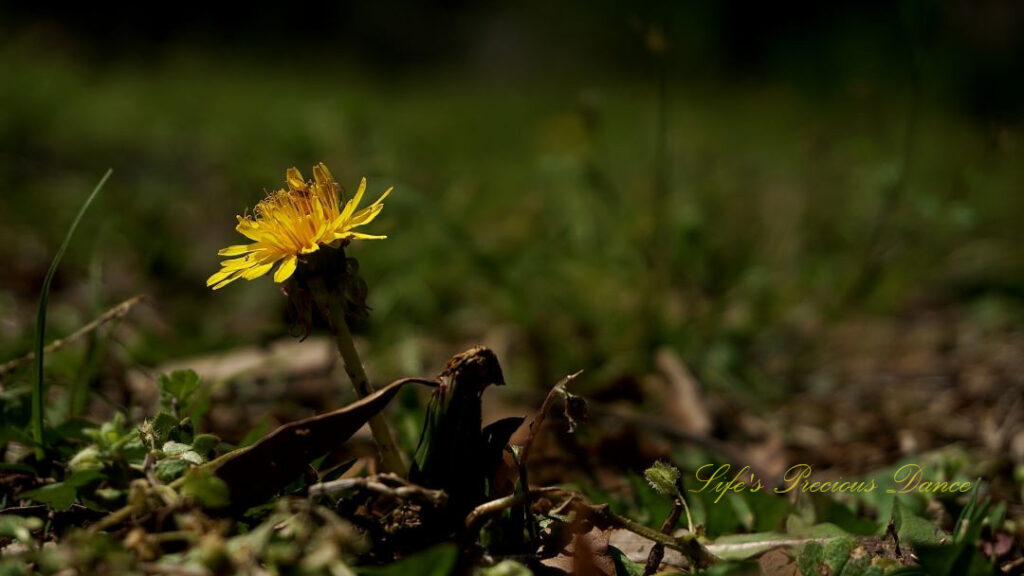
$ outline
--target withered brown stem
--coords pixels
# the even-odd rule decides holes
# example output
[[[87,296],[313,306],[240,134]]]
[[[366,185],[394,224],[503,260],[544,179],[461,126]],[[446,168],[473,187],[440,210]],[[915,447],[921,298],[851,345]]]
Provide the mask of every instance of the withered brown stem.
[[[359,399],[364,398],[375,392],[370,383],[364,369],[345,318],[344,309],[339,299],[331,305],[332,324],[335,330],[337,348],[343,360],[345,370]],[[380,412],[369,420],[370,429],[380,451],[381,461],[386,471],[402,476],[407,475],[407,467],[396,445],[386,420]]]
[[[660,533],[670,535],[682,514],[683,504],[682,498],[676,497],[673,501],[673,507],[663,522]],[[664,545],[660,543],[656,543],[652,548],[648,556],[644,572],[644,576],[650,576],[657,572],[664,556]]]

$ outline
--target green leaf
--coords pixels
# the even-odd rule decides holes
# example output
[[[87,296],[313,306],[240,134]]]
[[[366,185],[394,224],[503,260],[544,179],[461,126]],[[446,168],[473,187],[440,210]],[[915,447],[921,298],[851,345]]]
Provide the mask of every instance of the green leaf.
[[[629,478],[636,507],[639,513],[638,520],[652,527],[659,528],[664,519],[670,512],[674,505],[672,500],[665,498],[647,483],[645,479],[635,473],[630,473]]]
[[[953,534],[956,542],[974,544],[978,542],[983,525],[983,521],[987,516],[990,503],[990,498],[979,499],[978,494],[981,483],[980,477],[974,483],[968,497],[968,503],[962,511],[956,523]]]
[[[209,508],[222,508],[227,506],[230,502],[229,488],[225,482],[208,471],[196,470],[189,473],[181,489],[182,494],[195,499],[203,506]]]
[[[797,565],[801,574],[808,575],[818,574],[820,572],[819,568],[824,562],[824,550],[822,545],[816,541],[811,541],[806,544],[797,559]]]
[[[842,503],[826,495],[816,494],[813,499],[817,519],[822,522],[827,522],[838,526],[849,533],[859,535],[871,535],[878,534],[882,528],[878,523],[870,519],[859,516]]]
[[[806,538],[817,538],[840,537],[849,536],[849,533],[834,524],[828,523],[823,523],[809,524],[801,517],[795,514],[791,514],[787,519],[786,526],[786,532],[791,535]]]
[[[63,482],[59,482],[26,492],[20,494],[20,497],[30,499],[47,505],[56,510],[68,510],[74,502],[76,495],[76,488]]]
[[[35,441],[37,458],[43,458],[43,426],[44,390],[43,372],[45,349],[46,318],[49,293],[54,276],[61,260],[69,245],[74,233],[87,210],[112,173],[112,169],[108,169],[81,207],[75,218],[66,233],[62,243],[54,257],[46,274],[41,288],[36,320],[34,349],[35,357],[33,376],[32,401],[31,408],[32,436]]]
[[[792,506],[785,498],[765,492],[745,492],[741,494],[754,517],[753,532],[768,532],[782,529],[789,514],[792,510]]]
[[[198,375],[192,370],[180,370],[167,375],[160,375],[158,378],[158,386],[163,394],[179,403],[179,410],[186,411],[186,406],[190,396],[199,388],[201,381]]]
[[[179,459],[170,458],[159,461],[155,467],[155,472],[158,478],[164,482],[171,482],[179,477],[189,469],[188,463]]]
[[[240,448],[252,445],[266,435],[270,425],[270,419],[267,415],[258,420],[254,427],[248,432],[239,444],[239,448]]]
[[[173,431],[179,426],[179,421],[170,414],[163,412],[158,412],[150,423],[150,430],[152,434],[152,447],[159,446],[171,439]]]
[[[421,576],[447,576],[453,572],[458,556],[458,551],[455,545],[450,543],[440,545],[422,552],[382,567],[366,568],[360,569],[358,574],[368,576],[406,576],[410,574],[415,574]]]
[[[32,446],[36,444],[36,442],[32,436],[21,429],[10,425],[0,426],[0,444],[1,444],[13,441]]]
[[[843,537],[828,541],[824,546],[823,554],[825,564],[829,569],[829,574],[840,574],[842,569],[849,560],[851,553],[857,544],[855,539],[847,537]]]
[[[966,543],[959,543],[954,545],[938,546],[922,545],[915,548],[919,564],[926,574],[933,576],[986,576],[994,573],[993,568],[985,559],[974,546]]]
[[[617,576],[643,576],[645,570],[645,566],[636,562],[631,559],[621,550],[613,546],[608,546],[609,555],[613,558],[615,564]]]
[[[191,445],[173,441],[169,441],[163,444],[161,449],[166,455],[173,456],[181,455],[192,449]]]
[[[0,462],[0,472],[9,472],[33,474],[35,473],[35,469],[30,465],[14,462]]]
[[[892,520],[901,541],[909,542],[914,545],[925,544],[931,544],[936,545],[948,538],[948,534],[944,532],[935,524],[914,514],[904,506],[899,498],[894,497]]]
[[[192,445],[192,449],[205,457],[220,443],[220,438],[212,434],[198,434],[193,440]]]
[[[105,477],[102,471],[98,469],[83,469],[85,470],[76,471],[65,478],[64,483],[74,488],[80,488]]]

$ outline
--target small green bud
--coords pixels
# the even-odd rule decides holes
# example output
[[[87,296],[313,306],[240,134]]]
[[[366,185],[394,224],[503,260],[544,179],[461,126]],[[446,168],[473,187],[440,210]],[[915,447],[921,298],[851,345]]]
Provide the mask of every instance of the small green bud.
[[[681,475],[679,470],[673,466],[664,462],[659,461],[645,471],[645,477],[650,486],[659,493],[666,496],[676,496],[679,494],[677,484]]]

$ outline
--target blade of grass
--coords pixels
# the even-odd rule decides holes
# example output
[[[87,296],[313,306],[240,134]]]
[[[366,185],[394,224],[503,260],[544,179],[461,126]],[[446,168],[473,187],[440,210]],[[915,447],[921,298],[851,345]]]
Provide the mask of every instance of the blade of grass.
[[[44,454],[43,441],[43,407],[44,389],[43,374],[46,315],[49,292],[56,270],[69,245],[73,235],[85,213],[112,173],[112,169],[108,169],[81,207],[65,236],[46,274],[41,290],[37,315],[35,335],[35,362],[33,380],[32,407],[32,436],[36,443],[35,451],[37,459],[41,459]]]

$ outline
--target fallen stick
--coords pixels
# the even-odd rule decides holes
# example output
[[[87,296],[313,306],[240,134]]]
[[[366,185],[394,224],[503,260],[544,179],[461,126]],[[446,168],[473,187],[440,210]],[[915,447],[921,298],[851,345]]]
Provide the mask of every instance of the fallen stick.
[[[415,497],[421,498],[436,506],[442,506],[447,500],[447,494],[441,490],[428,489],[408,481],[394,474],[387,473],[368,477],[345,478],[328,482],[315,484],[309,487],[308,491],[311,496],[331,494],[357,488],[362,488],[380,494],[392,496],[401,499],[407,499]]]
[[[44,348],[44,353],[48,354],[78,340],[109,322],[123,317],[137,304],[143,299],[144,295],[136,295],[109,309],[100,316],[64,338],[55,340]],[[0,365],[0,379],[23,366],[30,364],[35,358],[35,353],[31,352],[23,356],[9,361]]]

